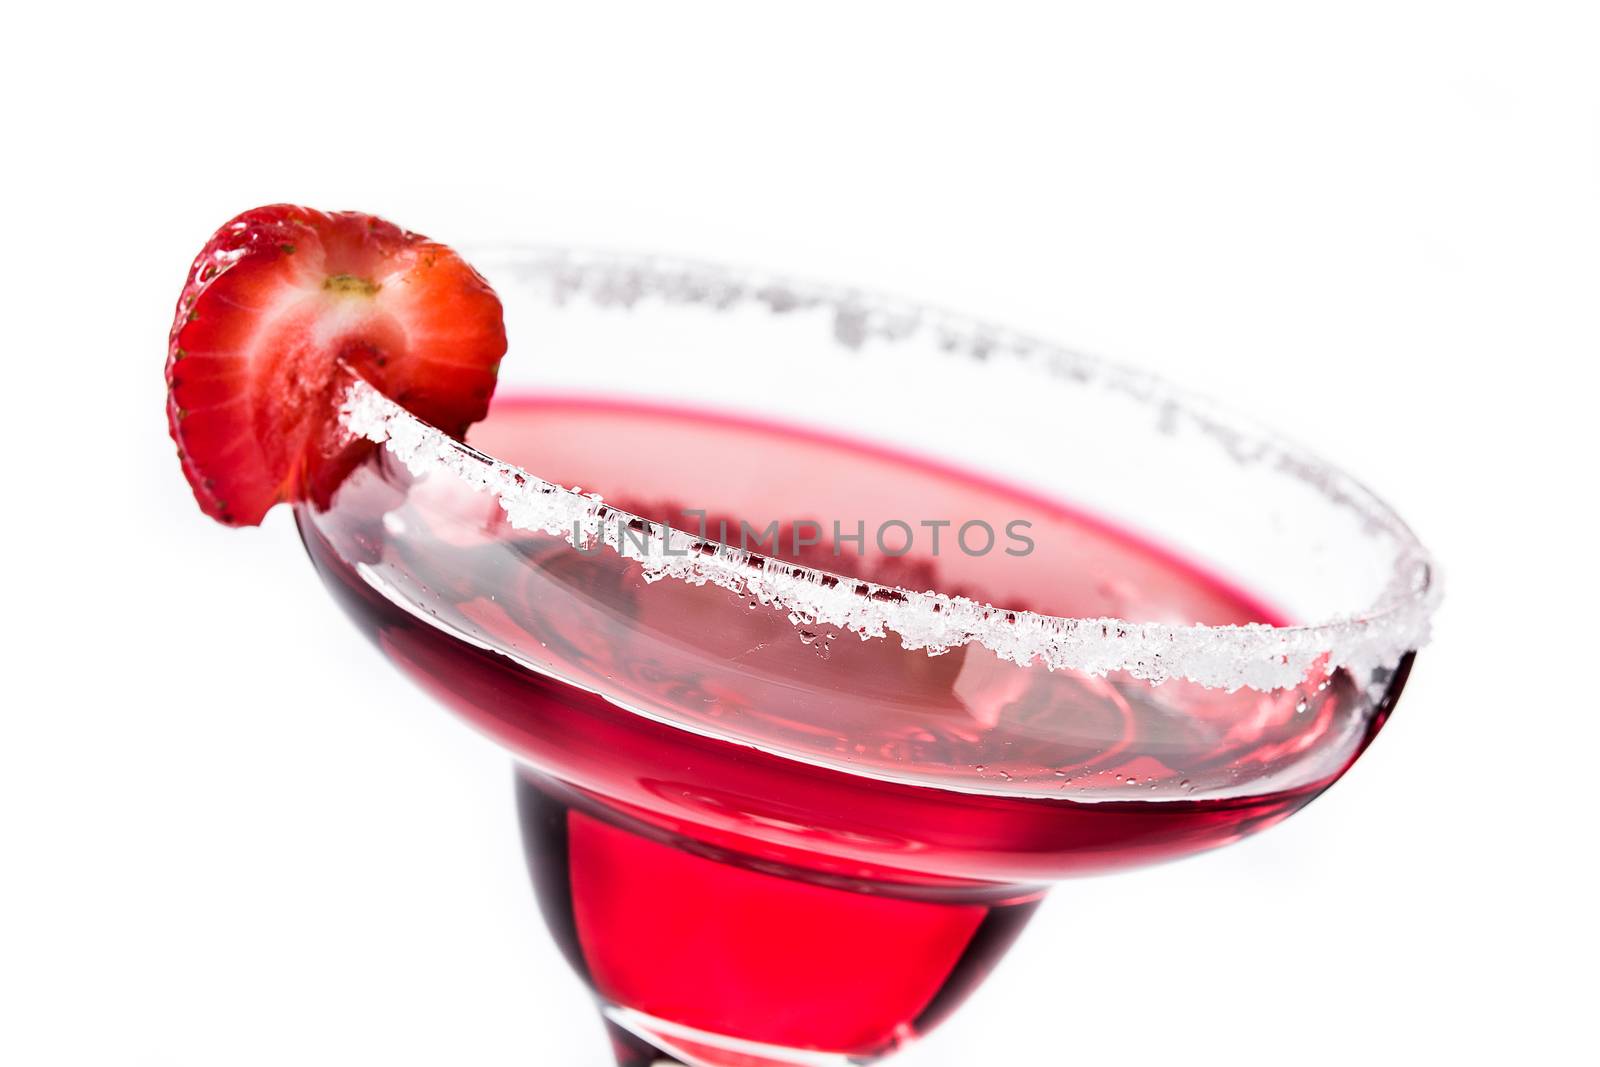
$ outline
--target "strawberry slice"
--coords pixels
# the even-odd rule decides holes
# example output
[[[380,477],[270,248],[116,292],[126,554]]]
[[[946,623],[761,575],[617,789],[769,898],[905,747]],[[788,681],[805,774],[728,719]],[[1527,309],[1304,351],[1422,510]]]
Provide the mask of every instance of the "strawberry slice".
[[[506,344],[500,301],[485,280],[451,249],[375,217],[353,212],[326,213],[288,204],[247,210],[218,230],[197,257],[177,306],[166,368],[169,428],[201,510],[227,525],[255,525],[275,503],[305,498],[308,484],[329,482],[329,471],[353,467],[352,446],[337,446],[336,406],[352,370],[420,418],[457,437],[485,415]]]

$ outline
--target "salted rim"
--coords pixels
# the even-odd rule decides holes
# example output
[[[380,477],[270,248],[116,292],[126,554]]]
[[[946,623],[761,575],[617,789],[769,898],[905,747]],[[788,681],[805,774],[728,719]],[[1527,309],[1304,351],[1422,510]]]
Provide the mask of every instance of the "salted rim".
[[[723,310],[754,302],[777,314],[818,309],[832,312],[834,340],[853,349],[873,340],[900,341],[931,331],[942,349],[983,358],[1008,357],[1150,404],[1164,428],[1186,423],[1215,439],[1237,463],[1269,465],[1362,517],[1369,531],[1392,539],[1396,558],[1386,587],[1365,611],[1308,625],[1176,625],[1042,615],[943,594],[895,587],[785,562],[672,528],[613,507],[596,494],[568,488],[491,457],[420,420],[360,378],[353,379],[340,408],[341,423],[350,434],[381,444],[415,475],[441,470],[496,498],[514,528],[558,537],[589,552],[601,546],[642,565],[645,581],[672,579],[695,585],[713,584],[786,612],[795,626],[849,630],[865,640],[896,634],[906,648],[934,655],[975,643],[1014,663],[1103,675],[1116,671],[1156,684],[1177,677],[1210,688],[1272,691],[1300,684],[1320,658],[1325,671],[1386,669],[1429,641],[1431,615],[1442,594],[1437,566],[1409,528],[1370,490],[1321,459],[1144,371],[1087,356],[977,321],[861,291],[659,257],[633,257],[562,249],[508,250],[518,281],[546,280],[557,303],[581,296],[603,306],[629,307],[650,298]]]

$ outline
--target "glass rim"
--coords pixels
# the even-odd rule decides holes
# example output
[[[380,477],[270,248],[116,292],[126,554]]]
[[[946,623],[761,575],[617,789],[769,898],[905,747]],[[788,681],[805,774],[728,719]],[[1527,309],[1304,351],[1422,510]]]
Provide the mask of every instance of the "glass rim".
[[[1010,354],[1157,407],[1164,419],[1187,419],[1243,461],[1270,462],[1393,540],[1396,556],[1379,596],[1363,609],[1310,623],[1229,625],[1142,623],[1116,618],[1046,615],[940,593],[879,584],[846,574],[788,562],[626,512],[596,494],[563,486],[482,452],[419,419],[353,373],[339,410],[345,432],[380,445],[415,474],[444,469],[477,490],[493,494],[514,528],[560,537],[580,551],[606,549],[643,565],[646,581],[669,579],[717,586],[787,612],[795,626],[848,630],[864,638],[898,637],[907,648],[935,655],[974,643],[1018,665],[1103,675],[1118,671],[1154,683],[1180,678],[1209,688],[1276,690],[1299,684],[1320,659],[1324,670],[1391,667],[1426,643],[1443,586],[1436,561],[1392,508],[1361,482],[1254,420],[1137,367],[1092,357],[978,320],[862,290],[667,257],[524,245],[478,246],[480,262],[509,257],[520,277],[547,279],[558,303],[580,296],[599,304],[627,306],[653,299],[723,310],[752,300],[777,313],[819,308],[835,314],[835,338],[856,348],[879,337],[899,341],[924,328],[982,346],[981,358]]]

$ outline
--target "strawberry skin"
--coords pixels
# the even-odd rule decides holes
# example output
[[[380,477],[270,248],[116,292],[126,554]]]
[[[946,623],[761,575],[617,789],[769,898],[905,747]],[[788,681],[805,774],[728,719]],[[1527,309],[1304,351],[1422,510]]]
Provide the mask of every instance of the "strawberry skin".
[[[166,368],[168,422],[187,477],[203,512],[228,525],[256,525],[275,503],[302,499],[311,480],[327,481],[329,471],[352,466],[351,445],[338,445],[336,408],[351,370],[422,419],[457,437],[486,414],[506,342],[500,301],[485,280],[451,249],[373,216],[352,212],[327,213],[292,205],[274,205],[246,211],[219,229],[196,258],[176,309]]]

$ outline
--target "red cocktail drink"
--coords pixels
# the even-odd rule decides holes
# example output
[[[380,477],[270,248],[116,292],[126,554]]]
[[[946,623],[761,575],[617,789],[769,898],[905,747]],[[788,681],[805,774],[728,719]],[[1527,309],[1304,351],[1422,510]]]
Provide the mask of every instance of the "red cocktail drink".
[[[721,1064],[780,1048],[866,1059],[891,1051],[950,1011],[1010,945],[1051,881],[1215,848],[1283,819],[1333,783],[1377,732],[1404,679],[1398,670],[1373,704],[1341,669],[1268,693],[1020,666],[975,643],[937,655],[818,624],[799,626],[781,609],[725,589],[659,578],[601,545],[575,547],[566,536],[516,529],[496,498],[434,475],[417,480],[384,453],[348,478],[329,507],[299,512],[306,545],[332,591],[366,633],[417,682],[519,757],[518,799],[534,883],[553,935],[613,1016],[659,1045]],[[1063,504],[882,448],[792,428],[662,406],[504,395],[468,439],[484,452],[598,493],[621,514],[694,531],[697,545],[754,539],[772,559],[852,574],[880,586],[916,584],[1051,615],[1222,625],[1282,624],[1270,608],[1192,565]],[[876,536],[897,515],[921,516],[911,539]],[[999,531],[1020,535],[1007,556]],[[660,530],[638,523],[641,543]]]

